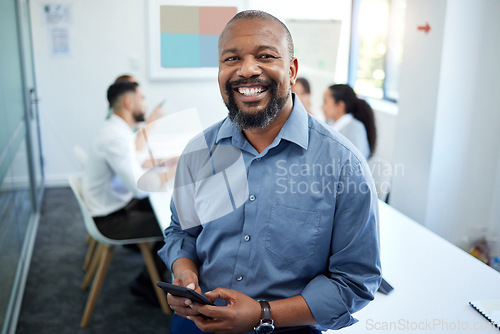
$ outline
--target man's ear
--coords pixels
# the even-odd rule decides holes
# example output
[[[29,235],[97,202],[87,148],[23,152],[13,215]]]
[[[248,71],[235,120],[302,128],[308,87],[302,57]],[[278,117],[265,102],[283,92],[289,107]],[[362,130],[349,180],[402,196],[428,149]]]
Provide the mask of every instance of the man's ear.
[[[122,104],[124,108],[128,110],[132,109],[132,105],[133,103],[131,94],[127,94],[129,93],[123,95],[123,97]]]
[[[296,82],[298,71],[298,59],[294,57],[293,57],[290,63],[289,73],[290,75],[290,85],[293,86]]]

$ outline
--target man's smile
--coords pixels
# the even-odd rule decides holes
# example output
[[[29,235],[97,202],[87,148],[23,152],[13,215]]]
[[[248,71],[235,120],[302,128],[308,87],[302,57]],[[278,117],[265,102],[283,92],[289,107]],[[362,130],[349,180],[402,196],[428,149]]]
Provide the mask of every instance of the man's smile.
[[[253,86],[249,87],[239,87],[235,88],[235,91],[245,96],[256,96],[263,92],[267,91],[268,88],[264,86]]]
[[[256,102],[262,100],[265,96],[268,91],[270,86],[273,83],[263,80],[259,79],[257,80],[244,80],[240,80],[233,82],[229,83],[230,90],[234,91],[233,92],[233,96],[242,102]]]

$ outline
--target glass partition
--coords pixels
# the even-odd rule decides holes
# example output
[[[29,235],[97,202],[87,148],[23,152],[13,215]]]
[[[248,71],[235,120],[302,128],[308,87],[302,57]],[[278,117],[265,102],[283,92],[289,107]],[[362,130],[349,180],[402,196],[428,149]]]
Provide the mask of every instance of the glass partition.
[[[43,169],[36,103],[34,72],[31,49],[31,35],[27,0],[0,0],[0,175],[0,325],[3,333],[13,333],[17,322],[17,313],[20,307],[38,220],[39,202],[43,193]]]
[[[18,283],[15,276],[19,277],[18,268],[24,267],[24,261],[21,257],[24,243],[31,217],[33,213],[33,204],[32,200],[28,167],[27,163],[28,159],[26,147],[26,140],[22,140],[21,144],[15,153],[12,161],[0,186],[0,266],[3,268],[0,271],[0,323],[3,327],[4,317],[11,311],[14,300],[17,290]]]

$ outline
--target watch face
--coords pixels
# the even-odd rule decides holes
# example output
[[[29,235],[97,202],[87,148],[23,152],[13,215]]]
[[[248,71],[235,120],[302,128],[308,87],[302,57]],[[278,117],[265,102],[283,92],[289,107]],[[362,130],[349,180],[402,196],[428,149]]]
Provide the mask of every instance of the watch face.
[[[273,332],[274,331],[274,327],[272,324],[268,323],[263,323],[257,328],[256,333],[261,334],[269,334]]]

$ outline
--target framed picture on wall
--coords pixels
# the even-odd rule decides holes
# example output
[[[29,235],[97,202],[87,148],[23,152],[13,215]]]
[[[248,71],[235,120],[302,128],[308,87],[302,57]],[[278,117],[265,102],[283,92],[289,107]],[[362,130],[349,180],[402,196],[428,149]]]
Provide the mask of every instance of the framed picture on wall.
[[[149,66],[150,80],[200,80],[207,79],[212,80],[217,76],[218,60],[218,52],[217,48],[218,38],[227,22],[238,12],[247,8],[247,0],[149,0],[148,4]]]

